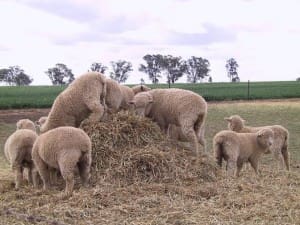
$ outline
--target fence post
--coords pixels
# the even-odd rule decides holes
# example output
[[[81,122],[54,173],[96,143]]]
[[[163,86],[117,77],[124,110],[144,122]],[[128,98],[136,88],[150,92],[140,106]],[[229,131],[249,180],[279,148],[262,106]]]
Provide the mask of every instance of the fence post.
[[[247,98],[249,101],[250,97],[250,82],[248,79],[247,92]]]

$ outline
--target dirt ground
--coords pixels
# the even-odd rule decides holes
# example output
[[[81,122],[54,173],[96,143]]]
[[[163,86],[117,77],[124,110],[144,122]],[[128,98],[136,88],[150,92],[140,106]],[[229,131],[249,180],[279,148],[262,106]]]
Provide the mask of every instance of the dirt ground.
[[[27,118],[33,121],[34,121],[41,117],[41,116],[45,116],[49,114],[50,109],[11,109],[7,110],[0,110],[0,122],[7,123],[14,123],[21,119]]]

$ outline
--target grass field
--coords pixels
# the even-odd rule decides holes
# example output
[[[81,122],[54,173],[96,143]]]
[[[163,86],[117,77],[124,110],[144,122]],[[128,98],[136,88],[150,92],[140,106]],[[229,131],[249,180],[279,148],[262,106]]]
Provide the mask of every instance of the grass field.
[[[212,83],[190,84],[184,83],[171,85],[171,87],[185,89],[193,91],[203,96],[207,101],[234,100],[263,99],[300,98],[300,82],[294,81],[281,81],[279,82],[251,82],[248,89],[248,82],[234,83]],[[51,107],[52,104],[57,95],[66,87],[63,86],[30,86],[26,87],[0,87],[0,109],[19,108],[46,108]],[[168,88],[168,84],[158,84],[156,85],[150,84],[150,88]]]
[[[1,219],[0,224],[93,224],[157,225],[170,224],[185,225],[208,224],[250,224],[280,224],[293,225],[300,224],[300,124],[300,100],[284,100],[280,101],[260,101],[240,102],[208,103],[208,116],[206,124],[206,138],[209,152],[211,155],[212,138],[219,131],[225,129],[227,125],[223,118],[235,114],[239,114],[247,120],[249,125],[254,125],[280,124],[288,128],[290,135],[289,148],[291,155],[291,172],[278,171],[275,163],[271,155],[264,155],[261,164],[261,178],[256,178],[251,168],[243,168],[240,179],[230,179],[222,176],[217,180],[200,183],[191,182],[187,184],[178,185],[171,182],[167,183],[138,183],[127,186],[121,186],[116,184],[99,182],[96,186],[86,189],[82,189],[77,186],[73,196],[69,200],[59,198],[61,188],[45,192],[26,186],[20,191],[13,190],[9,169],[1,156],[0,164],[0,211]],[[14,123],[1,123],[0,130],[0,146],[4,141],[14,128]]]

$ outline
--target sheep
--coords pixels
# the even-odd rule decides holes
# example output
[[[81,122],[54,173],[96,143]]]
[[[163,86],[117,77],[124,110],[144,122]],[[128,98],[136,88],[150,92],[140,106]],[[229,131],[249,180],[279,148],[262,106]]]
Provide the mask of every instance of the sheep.
[[[236,176],[238,177],[243,166],[243,162],[249,162],[253,168],[256,174],[258,175],[258,161],[262,154],[268,152],[270,148],[274,141],[274,132],[268,128],[264,128],[255,133],[237,133],[229,130],[221,131],[214,136],[213,140],[213,144],[214,154],[218,165],[222,168],[222,159],[228,162],[226,168],[232,176],[235,167],[237,168],[236,172]]]
[[[22,119],[20,120],[16,123],[17,130],[18,129],[28,129],[33,131],[36,132],[36,128],[34,123],[31,120],[27,119]]]
[[[63,92],[58,95],[53,104],[47,119],[45,123],[41,127],[41,134],[49,130],[62,126],[66,126],[79,127],[82,121],[89,116],[90,121],[99,121],[102,117],[105,110],[106,80],[105,76],[100,73],[96,72],[88,72],[73,81]]]
[[[47,118],[47,116],[43,116],[38,119],[40,120],[35,121],[35,123],[37,126],[41,126],[46,122]]]
[[[31,155],[32,149],[33,144],[37,137],[36,132],[32,129],[32,126],[28,126],[29,129],[23,127],[23,125],[33,124],[33,122],[29,120],[20,120],[17,124],[17,130],[9,136],[5,143],[4,148],[4,153],[6,158],[9,162],[14,173],[15,177],[15,189],[19,189],[20,186],[23,179],[23,172],[24,168],[28,168],[28,179],[29,183],[32,183],[32,173],[34,166]]]
[[[228,123],[228,127],[229,129],[239,133],[254,133],[264,128],[269,128],[273,130],[274,134],[274,143],[270,149],[270,152],[272,152],[275,158],[281,165],[285,164],[287,170],[289,171],[290,167],[289,158],[288,146],[289,134],[288,130],[282,126],[278,125],[267,126],[259,127],[255,127],[245,126],[245,120],[243,119],[238,115],[234,115],[228,118],[224,118]]]
[[[37,187],[37,174],[39,173],[42,179],[44,191],[50,188],[50,172],[53,168],[59,170],[66,183],[65,191],[65,195],[68,196],[72,195],[74,184],[74,173],[77,168],[83,184],[86,187],[90,176],[91,158],[91,147],[92,149],[91,141],[87,134],[81,129],[68,126],[63,127],[58,127],[40,135],[36,140],[33,146],[32,153],[32,158],[35,164],[36,168],[33,178],[34,187]]]
[[[145,92],[138,93],[130,103],[133,105],[135,113],[141,116],[145,116],[150,118],[154,121],[157,122],[162,131],[167,134],[168,129],[171,124],[179,126],[183,134],[192,145],[192,147],[196,154],[197,158],[199,157],[198,142],[203,146],[205,153],[204,125],[207,113],[207,103],[201,96],[193,92],[186,90],[173,88],[169,89],[156,89]]]
[[[130,109],[130,105],[129,102],[133,99],[134,95],[140,92],[142,92],[150,90],[151,89],[144,85],[137,85],[131,88],[130,87],[118,84],[115,80],[111,79],[107,79],[107,90],[106,97],[105,101],[107,106],[110,113],[115,113],[121,110],[126,110]]]

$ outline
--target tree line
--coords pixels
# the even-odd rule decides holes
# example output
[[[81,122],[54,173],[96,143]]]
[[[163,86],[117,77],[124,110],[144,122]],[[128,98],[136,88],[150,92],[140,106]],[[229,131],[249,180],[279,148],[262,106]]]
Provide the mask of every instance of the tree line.
[[[187,79],[187,82],[194,83],[200,82],[207,77],[209,82],[212,82],[212,76],[209,75],[210,69],[210,63],[206,58],[192,56],[186,60],[179,56],[155,54],[148,54],[143,57],[144,63],[139,65],[138,71],[146,73],[153,84],[159,83],[164,76],[169,84],[174,83],[180,78],[186,75]],[[111,61],[111,72],[106,74],[108,67],[99,62],[92,63],[88,71],[94,71],[109,75],[110,78],[115,80],[119,83],[125,83],[133,69],[131,62],[124,60],[119,60],[115,62]],[[9,85],[15,85],[19,86],[24,85],[29,85],[32,83],[33,79],[28,75],[18,66],[12,66],[8,68],[0,69],[0,81],[8,84]],[[58,63],[53,67],[48,69],[45,73],[51,81],[53,85],[63,85],[71,83],[75,78],[71,70],[64,64]],[[239,66],[234,58],[230,58],[226,63],[227,76],[228,76],[231,82],[239,82],[239,77],[237,71],[238,66]],[[140,82],[144,82],[142,78]]]

